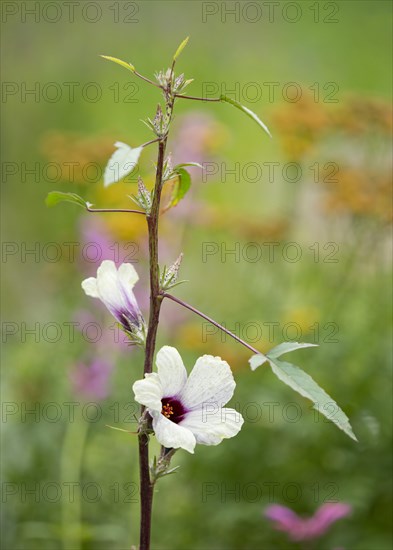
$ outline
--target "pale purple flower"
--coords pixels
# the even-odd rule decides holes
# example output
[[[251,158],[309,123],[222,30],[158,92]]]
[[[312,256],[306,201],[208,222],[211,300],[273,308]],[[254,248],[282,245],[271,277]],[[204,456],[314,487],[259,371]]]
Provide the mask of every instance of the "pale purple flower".
[[[109,393],[109,386],[110,376],[113,369],[113,364],[101,359],[96,359],[89,364],[81,363],[76,365],[70,374],[70,379],[75,393],[86,399],[93,399],[97,401],[105,399]]]
[[[132,290],[139,278],[133,265],[129,263],[124,263],[117,269],[115,263],[109,260],[104,260],[98,269],[96,278],[92,277],[85,279],[82,283],[82,287],[87,295],[101,300],[110,312],[121,325],[126,332],[142,340],[145,324],[136,299]]]
[[[342,503],[326,503],[319,507],[313,516],[307,518],[303,518],[287,507],[279,505],[272,505],[267,508],[264,513],[265,517],[273,521],[276,529],[287,533],[290,540],[297,542],[307,540],[317,539],[326,533],[332,525],[338,520],[347,516],[351,513],[351,508],[348,504]]]

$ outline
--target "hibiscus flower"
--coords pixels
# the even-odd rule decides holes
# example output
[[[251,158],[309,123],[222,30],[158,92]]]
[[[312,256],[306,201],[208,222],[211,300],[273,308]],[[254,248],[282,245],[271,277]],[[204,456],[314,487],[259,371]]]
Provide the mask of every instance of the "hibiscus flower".
[[[134,383],[135,400],[146,407],[152,418],[152,424],[157,440],[166,448],[182,448],[193,454],[196,444],[217,445],[224,439],[234,437],[240,430],[244,421],[240,413],[233,409],[223,407],[232,397],[236,385],[229,365],[219,357],[204,355],[198,359],[188,378],[180,353],[173,347],[165,346],[158,351],[156,359],[157,373],[146,374],[144,379]]]

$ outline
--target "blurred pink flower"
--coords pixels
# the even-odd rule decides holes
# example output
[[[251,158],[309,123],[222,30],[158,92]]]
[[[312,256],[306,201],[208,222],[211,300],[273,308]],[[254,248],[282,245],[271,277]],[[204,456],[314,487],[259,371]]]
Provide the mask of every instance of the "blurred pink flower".
[[[83,398],[88,399],[93,399],[97,401],[103,400],[109,395],[109,388],[110,376],[113,369],[113,365],[105,360],[99,359],[95,359],[88,365],[79,362],[70,373],[70,379],[74,392]]]
[[[266,508],[264,515],[274,522],[274,526],[277,530],[286,532],[290,540],[295,541],[300,541],[316,539],[325,534],[336,521],[347,516],[351,513],[351,508],[348,504],[340,503],[327,503],[319,507],[313,516],[307,518],[303,518],[287,507],[278,505],[272,505]]]

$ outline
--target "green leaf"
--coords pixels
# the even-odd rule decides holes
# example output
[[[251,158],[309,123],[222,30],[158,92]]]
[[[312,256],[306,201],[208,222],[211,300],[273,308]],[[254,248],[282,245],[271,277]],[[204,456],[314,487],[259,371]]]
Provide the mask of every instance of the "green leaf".
[[[109,56],[103,55],[100,56],[105,59],[106,59],[115,63],[118,64],[134,73],[135,72],[135,68],[131,63],[125,62],[117,58]]]
[[[310,347],[316,347],[319,345],[310,343],[289,342],[285,342],[280,344],[272,349],[267,353],[268,358],[273,359],[277,358],[284,354],[298,349]]]
[[[181,43],[177,49],[173,57],[173,61],[177,61],[176,60],[179,56],[187,44],[189,40],[189,37],[186,37]]]
[[[187,163],[182,163],[175,166],[173,170],[176,171],[180,168],[184,167],[188,167],[190,166],[194,167],[198,167],[202,169],[203,169],[203,165],[199,164],[201,163],[193,162],[189,162]]]
[[[114,430],[119,431],[130,434],[135,435],[137,435],[138,432],[134,432],[120,428],[109,425],[106,425],[106,427],[107,427]]]
[[[273,373],[282,381],[300,394],[313,402],[313,407],[323,415],[334,423],[351,438],[357,442],[357,439],[346,415],[333,399],[312,379],[312,377],[293,364],[275,359],[269,359]]]
[[[270,137],[272,137],[270,132],[268,128],[259,118],[255,113],[235,100],[223,95],[220,96],[220,101],[229,103],[231,104],[243,112],[248,116],[254,120],[269,136]]]
[[[177,173],[178,179],[175,185],[174,191],[172,195],[170,206],[176,206],[179,202],[186,194],[190,188],[191,184],[191,177],[189,173],[183,168],[178,168]]]
[[[249,360],[249,363],[252,371],[254,371],[260,366],[267,361],[268,361],[268,358],[264,355],[260,353],[260,354],[253,355]]]
[[[48,192],[45,202],[48,207],[52,207],[56,205],[61,202],[70,202],[78,205],[85,209],[91,206],[91,203],[86,202],[85,200],[78,195],[74,193],[69,193],[56,191]]]
[[[357,442],[357,439],[353,431],[348,418],[342,410],[332,398],[315,382],[311,376],[295,365],[278,359],[281,355],[300,348],[315,346],[315,344],[300,343],[294,342],[287,342],[275,347],[265,355],[261,354],[257,354],[251,357],[249,361],[252,370],[254,370],[266,361],[268,361],[274,374],[283,382],[304,397],[312,401],[314,408],[328,419],[334,423],[351,438]]]
[[[273,348],[265,355],[260,353],[253,356],[249,359],[250,366],[253,371],[264,363],[270,359],[275,359],[286,353],[299,349],[309,347],[316,347],[317,344],[306,343],[290,342],[284,342]]]

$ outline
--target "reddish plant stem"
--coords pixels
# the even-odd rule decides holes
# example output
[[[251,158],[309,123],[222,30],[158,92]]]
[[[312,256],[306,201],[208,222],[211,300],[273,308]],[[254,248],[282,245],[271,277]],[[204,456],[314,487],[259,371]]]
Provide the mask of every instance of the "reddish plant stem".
[[[208,98],[191,96],[179,94],[175,94],[175,97],[185,99],[198,101],[215,102],[220,102],[221,100],[221,98]]]
[[[115,213],[130,213],[146,215],[144,211],[135,210],[131,209],[112,209],[108,208],[98,209],[93,209],[89,207],[86,207],[87,211],[93,213],[100,213],[104,212]]]
[[[208,321],[241,344],[256,354],[260,354],[260,352],[236,335],[224,327],[214,320],[197,309],[178,298],[177,298],[170,294],[164,293],[162,296],[171,300],[175,302],[189,310]]]
[[[160,294],[158,254],[158,227],[163,171],[166,143],[166,136],[159,144],[156,177],[153,201],[150,214],[147,216],[149,249],[150,283],[150,311],[145,351],[144,374],[152,373],[154,355],[162,296]],[[149,457],[148,436],[144,433],[140,433],[139,438],[140,495],[141,509],[140,540],[140,550],[149,550],[150,546],[153,489],[149,469]],[[141,408],[142,417],[146,408]]]

